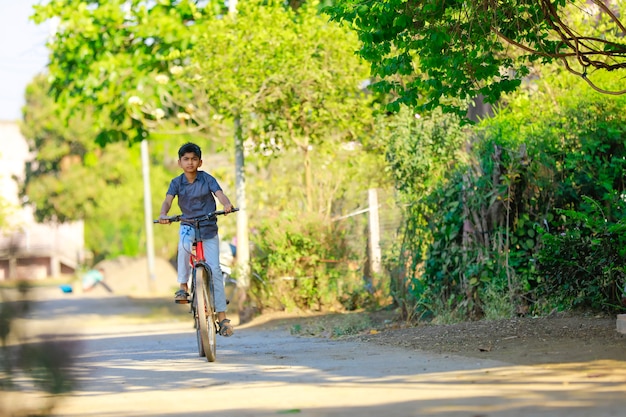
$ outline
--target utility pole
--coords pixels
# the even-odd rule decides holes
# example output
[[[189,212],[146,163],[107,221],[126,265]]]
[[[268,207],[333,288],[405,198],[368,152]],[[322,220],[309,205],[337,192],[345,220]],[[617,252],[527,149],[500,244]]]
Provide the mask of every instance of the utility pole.
[[[237,306],[241,320],[243,316],[243,306],[246,300],[248,291],[250,284],[250,264],[248,221],[246,194],[244,149],[241,124],[241,120],[238,114],[234,114],[234,121],[235,161],[236,191],[237,204],[239,208],[237,215],[237,250],[236,254],[237,268],[237,277],[238,295]],[[229,13],[234,20],[236,18],[237,8],[237,0],[228,0]]]
[[[245,296],[250,284],[250,271],[249,262],[250,258],[249,249],[248,219],[246,207],[247,204],[246,195],[244,149],[241,128],[241,122],[239,117],[235,117],[234,125],[235,129],[235,146],[236,192],[237,202],[239,209],[237,213],[237,254],[236,254],[238,273],[238,286],[241,290],[239,303],[242,304],[245,300]]]
[[[148,275],[149,280],[148,287],[150,290],[154,290],[155,284],[155,270],[154,247],[152,212],[151,191],[149,169],[149,155],[148,140],[144,138],[141,143],[141,149],[142,167],[144,191],[144,211],[146,235],[146,243]]]

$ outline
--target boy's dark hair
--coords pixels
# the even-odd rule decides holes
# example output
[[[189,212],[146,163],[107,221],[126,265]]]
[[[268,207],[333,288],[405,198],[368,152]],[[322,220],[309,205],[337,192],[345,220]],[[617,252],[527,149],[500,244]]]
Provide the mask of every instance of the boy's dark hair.
[[[178,152],[179,159],[181,159],[184,154],[189,153],[194,153],[197,157],[201,159],[202,155],[200,154],[202,154],[201,150],[199,146],[193,143],[189,142],[181,146]]]

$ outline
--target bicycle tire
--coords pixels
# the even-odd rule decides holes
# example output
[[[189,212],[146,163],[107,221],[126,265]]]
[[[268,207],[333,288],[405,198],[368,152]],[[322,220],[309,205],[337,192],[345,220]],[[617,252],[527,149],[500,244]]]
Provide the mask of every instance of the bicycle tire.
[[[196,284],[196,297],[198,301],[198,307],[197,311],[198,315],[200,337],[204,354],[209,362],[214,362],[216,359],[216,329],[213,318],[214,306],[212,300],[211,293],[209,289],[210,277],[211,272],[200,264],[195,270]]]
[[[194,328],[196,331],[196,336],[198,353],[200,357],[205,357],[205,354],[202,342],[202,338],[200,330],[198,312],[197,314],[198,308],[198,303],[195,291],[196,286],[195,281],[195,275],[192,280],[192,287],[194,290],[192,290],[192,304],[191,311],[193,316],[194,322]]]

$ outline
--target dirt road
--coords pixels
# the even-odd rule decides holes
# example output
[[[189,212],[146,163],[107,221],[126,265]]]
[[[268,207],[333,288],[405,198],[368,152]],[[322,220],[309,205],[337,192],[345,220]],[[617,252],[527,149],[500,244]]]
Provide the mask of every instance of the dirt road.
[[[38,302],[26,321],[34,334],[54,331],[60,339],[79,342],[80,348],[74,367],[79,376],[78,389],[55,404],[52,415],[69,417],[90,416],[98,417],[251,416],[270,416],[274,415],[388,417],[398,416],[509,417],[548,416],[623,416],[626,412],[626,362],[601,361],[533,366],[516,366],[501,362],[422,352],[358,342],[292,336],[287,328],[268,324],[237,327],[234,337],[218,339],[218,362],[210,363],[198,356],[191,320],[174,320],[153,305],[147,307],[124,297],[49,294],[44,300]],[[32,409],[43,406],[47,399],[32,389],[20,394],[2,393],[5,412],[26,406]]]

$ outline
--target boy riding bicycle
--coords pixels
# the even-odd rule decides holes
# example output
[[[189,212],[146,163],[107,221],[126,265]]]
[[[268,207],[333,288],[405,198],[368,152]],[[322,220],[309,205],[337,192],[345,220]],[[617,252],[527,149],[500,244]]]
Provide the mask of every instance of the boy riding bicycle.
[[[159,223],[164,224],[170,223],[167,216],[175,196],[178,196],[178,204],[182,212],[182,218],[189,218],[200,217],[216,210],[215,196],[223,206],[226,213],[233,212],[233,206],[214,177],[203,171],[198,170],[202,163],[200,146],[192,143],[187,143],[178,150],[178,164],[184,172],[171,181],[160,211]],[[219,241],[217,220],[213,219],[203,223],[200,227],[200,232],[204,247],[204,252],[214,280],[215,302],[215,307],[218,314],[219,331],[222,336],[232,336],[233,328],[226,316],[227,305],[224,288],[223,276],[219,262]],[[191,271],[189,263],[189,256],[194,235],[193,226],[182,222],[180,227],[177,259],[178,265],[178,281],[180,288],[175,294],[175,302],[188,302],[189,292],[188,281]]]

